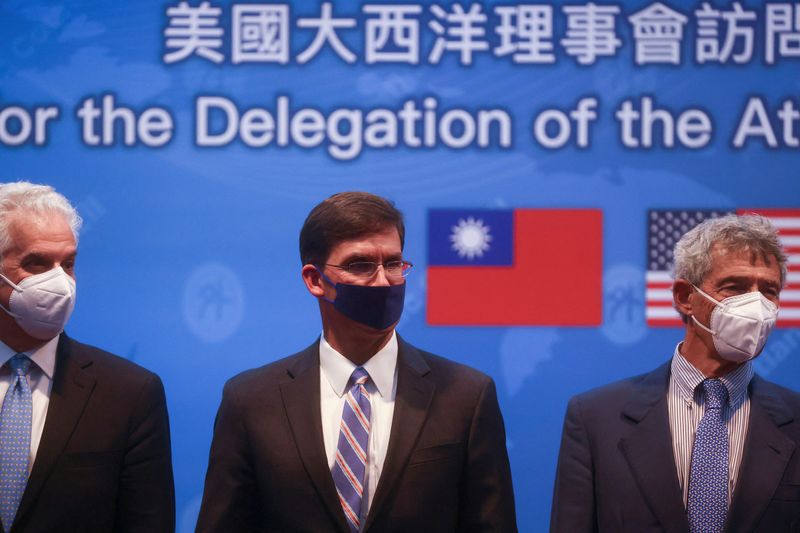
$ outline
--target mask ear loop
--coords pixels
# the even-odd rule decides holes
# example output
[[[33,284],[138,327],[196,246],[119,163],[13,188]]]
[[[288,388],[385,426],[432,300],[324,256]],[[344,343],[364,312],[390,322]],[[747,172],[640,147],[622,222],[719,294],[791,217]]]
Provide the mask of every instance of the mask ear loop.
[[[709,333],[713,336],[715,335],[715,332],[709,328],[700,323],[695,317],[694,315],[690,315],[695,324],[699,326],[702,329]]]
[[[717,307],[721,306],[722,304],[703,291],[698,287],[693,284],[690,285],[700,294],[713,303]],[[708,327],[705,326],[698,321],[694,315],[691,315],[692,320],[701,328],[713,336],[716,335],[714,331]]]
[[[323,271],[318,265],[314,265],[315,268],[319,273],[322,279],[330,285],[335,288],[337,284],[332,282],[323,272]],[[334,300],[329,299],[324,296],[319,297],[325,301],[331,304],[335,304]]]
[[[6,276],[0,273],[0,278],[11,287],[14,291],[22,293],[23,289],[9,280]],[[10,316],[15,319],[19,319],[19,315],[13,313],[7,308],[0,303],[0,308]]]
[[[22,292],[24,290],[16,284],[10,281],[6,276],[1,273],[0,274],[0,278],[11,287],[14,291],[18,292]]]

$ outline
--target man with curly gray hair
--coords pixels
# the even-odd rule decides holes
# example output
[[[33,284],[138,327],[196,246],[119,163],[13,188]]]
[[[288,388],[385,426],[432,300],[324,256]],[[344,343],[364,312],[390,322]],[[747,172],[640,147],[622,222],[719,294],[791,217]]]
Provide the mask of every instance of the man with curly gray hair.
[[[674,247],[673,303],[685,323],[684,339],[677,345],[670,361],[650,373],[619,382],[573,397],[567,411],[556,479],[551,531],[574,533],[597,531],[766,532],[789,531],[800,526],[800,399],[800,395],[756,376],[751,361],[762,351],[777,318],[780,292],[786,277],[786,258],[771,222],[758,215],[729,215],[704,221],[684,235]]]
[[[174,532],[174,496],[168,419],[163,385],[156,375],[128,361],[72,339],[62,332],[73,310],[76,294],[75,263],[81,218],[66,198],[49,186],[20,182],[0,184],[0,402],[0,532],[111,531]]]

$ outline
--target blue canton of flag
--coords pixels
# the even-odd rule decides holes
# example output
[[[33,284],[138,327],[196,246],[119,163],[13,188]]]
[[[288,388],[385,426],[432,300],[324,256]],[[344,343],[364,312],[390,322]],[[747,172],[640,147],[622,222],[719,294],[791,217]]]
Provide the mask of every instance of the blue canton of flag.
[[[450,266],[512,266],[514,261],[514,219],[512,210],[470,209],[438,209],[429,211],[429,234],[428,251],[429,265]]]

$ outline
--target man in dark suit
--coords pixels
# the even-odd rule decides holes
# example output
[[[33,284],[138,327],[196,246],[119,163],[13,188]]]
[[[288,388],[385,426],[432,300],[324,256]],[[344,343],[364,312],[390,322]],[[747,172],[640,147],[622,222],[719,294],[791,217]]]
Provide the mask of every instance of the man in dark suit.
[[[681,238],[674,249],[673,303],[686,324],[684,339],[675,350],[672,360],[654,371],[573,397],[567,410],[556,478],[551,525],[552,532],[631,531],[704,532],[775,532],[800,530],[800,412],[800,395],[754,375],[751,360],[760,353],[776,320],[780,291],[786,278],[786,259],[773,226],[763,217],[731,215],[703,222]]]
[[[30,532],[174,532],[174,496],[168,421],[163,386],[157,376],[125,360],[68,338],[62,331],[71,313],[75,298],[74,266],[80,217],[67,200],[50,187],[21,182],[0,185],[0,365],[0,398],[3,402],[0,414],[0,531],[7,533]]]
[[[402,308],[406,274],[412,266],[402,258],[404,227],[401,215],[389,201],[367,193],[339,193],[318,204],[307,217],[300,235],[302,276],[309,293],[318,299],[324,335],[305,350],[269,365],[243,373],[226,383],[216,423],[197,532],[305,531],[378,532],[516,531],[513,495],[503,424],[492,379],[476,371],[413,347],[394,333]]]

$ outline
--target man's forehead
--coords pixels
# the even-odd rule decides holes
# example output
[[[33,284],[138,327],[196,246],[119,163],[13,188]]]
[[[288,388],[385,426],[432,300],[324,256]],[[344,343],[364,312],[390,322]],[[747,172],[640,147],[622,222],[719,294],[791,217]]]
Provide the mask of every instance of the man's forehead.
[[[396,228],[390,227],[383,230],[348,239],[343,240],[334,245],[332,252],[352,254],[365,253],[369,253],[379,247],[384,248],[388,246],[392,247],[396,246],[399,251],[401,248],[399,234]]]
[[[8,233],[11,242],[9,248],[26,248],[40,242],[58,242],[71,241],[74,246],[74,235],[65,215],[61,213],[52,211],[41,212],[17,210],[7,216],[8,227]]]
[[[749,266],[754,268],[765,266],[774,269],[777,275],[780,276],[780,270],[777,257],[772,254],[746,246],[737,247],[729,245],[717,243],[712,246],[711,251],[711,270],[708,274],[723,274],[729,268],[740,268]]]
[[[735,246],[724,243],[715,243],[711,249],[711,255],[713,263],[724,263],[733,260],[743,260],[755,265],[760,262],[768,264],[777,263],[777,258],[773,255],[760,250],[754,249],[748,246]]]

